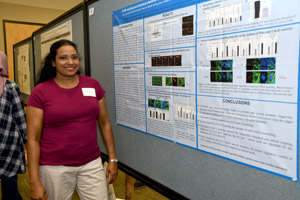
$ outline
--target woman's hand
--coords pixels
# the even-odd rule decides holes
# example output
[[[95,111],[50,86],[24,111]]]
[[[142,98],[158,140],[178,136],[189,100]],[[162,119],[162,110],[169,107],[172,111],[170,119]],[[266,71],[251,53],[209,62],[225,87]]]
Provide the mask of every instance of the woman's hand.
[[[31,200],[48,200],[48,198],[46,190],[42,184],[40,183],[36,184],[31,184],[30,189],[31,187],[30,197],[31,195]]]
[[[108,178],[108,184],[111,184],[115,182],[117,178],[118,174],[118,167],[116,162],[109,162],[107,167],[106,174],[106,178]]]

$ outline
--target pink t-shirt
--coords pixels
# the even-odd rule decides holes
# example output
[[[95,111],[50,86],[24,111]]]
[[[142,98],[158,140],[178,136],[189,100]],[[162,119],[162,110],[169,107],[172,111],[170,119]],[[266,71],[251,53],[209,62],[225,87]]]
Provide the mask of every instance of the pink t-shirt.
[[[81,166],[99,157],[100,155],[100,150],[97,141],[97,121],[99,113],[99,106],[98,101],[104,97],[105,92],[97,80],[89,77],[79,75],[79,83],[75,88],[67,89],[62,88],[56,84],[54,80],[52,79],[38,85],[34,88],[28,100],[27,105],[42,109],[44,112],[42,135],[40,141],[40,165],[54,165]]]

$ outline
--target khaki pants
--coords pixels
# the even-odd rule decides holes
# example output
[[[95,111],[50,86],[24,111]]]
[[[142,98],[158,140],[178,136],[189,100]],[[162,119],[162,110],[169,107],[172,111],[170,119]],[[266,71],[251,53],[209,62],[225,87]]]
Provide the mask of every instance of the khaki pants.
[[[75,187],[79,196],[81,200],[107,200],[107,193],[106,178],[102,163],[101,158],[97,159],[80,167],[60,166],[50,166],[48,165],[40,166],[39,169],[42,183],[46,189],[48,196],[50,200],[71,200]]]

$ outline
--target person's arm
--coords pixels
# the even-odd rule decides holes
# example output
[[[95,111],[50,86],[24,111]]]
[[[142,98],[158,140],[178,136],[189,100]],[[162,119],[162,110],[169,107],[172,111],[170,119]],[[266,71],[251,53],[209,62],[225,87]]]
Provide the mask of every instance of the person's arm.
[[[99,102],[100,114],[99,112],[98,123],[101,132],[101,134],[106,146],[109,158],[110,159],[115,159],[116,157],[115,147],[114,143],[114,139],[112,129],[107,110],[106,101],[104,96]],[[109,178],[108,184],[109,182],[109,184],[113,183],[116,179],[118,174],[118,170],[117,163],[115,162],[109,162],[108,166],[107,167],[106,177]]]
[[[22,139],[24,146],[27,142],[27,137],[26,120],[26,116],[24,108],[24,106],[19,88],[16,84],[15,86],[12,91],[13,91],[12,110],[13,108],[13,117],[15,121],[22,138]]]
[[[30,106],[28,106],[27,109],[27,122],[28,140],[27,144],[28,152],[28,164],[30,181],[31,195],[31,199],[38,200],[44,200],[48,199],[46,191],[44,187],[41,182],[39,174],[39,170],[40,148],[40,140],[42,131],[43,121],[43,110],[41,109]]]

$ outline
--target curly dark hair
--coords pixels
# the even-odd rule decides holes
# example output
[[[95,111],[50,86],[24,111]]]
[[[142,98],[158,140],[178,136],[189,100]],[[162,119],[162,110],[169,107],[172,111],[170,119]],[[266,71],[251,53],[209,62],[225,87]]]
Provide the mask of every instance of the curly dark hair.
[[[42,64],[42,69],[41,69],[39,78],[37,82],[37,84],[44,82],[52,78],[56,77],[56,68],[52,65],[51,61],[55,61],[55,59],[57,52],[58,49],[63,46],[70,46],[74,47],[78,54],[77,46],[76,44],[69,40],[62,39],[62,40],[57,41],[51,45],[49,54],[46,56]],[[80,74],[80,72],[78,69],[77,74]]]

